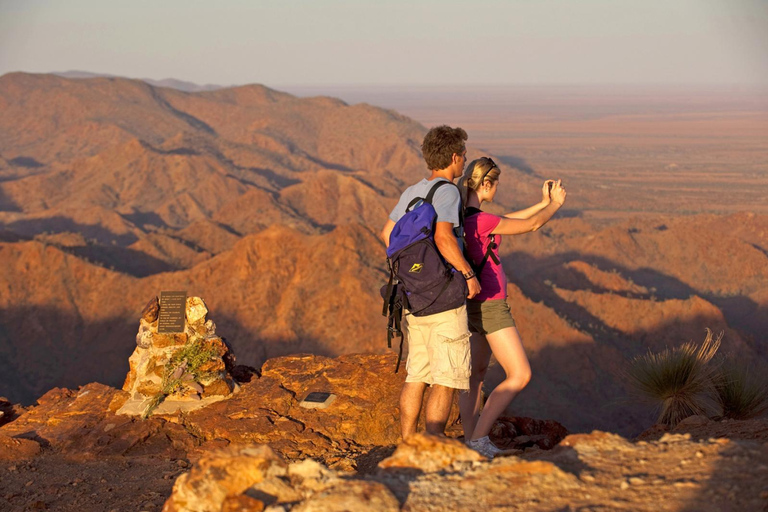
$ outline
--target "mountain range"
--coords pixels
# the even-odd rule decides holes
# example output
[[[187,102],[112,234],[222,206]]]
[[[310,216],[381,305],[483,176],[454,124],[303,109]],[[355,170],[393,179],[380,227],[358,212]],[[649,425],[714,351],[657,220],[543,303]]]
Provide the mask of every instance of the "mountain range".
[[[428,174],[419,149],[426,127],[393,111],[324,97],[300,98],[257,85],[190,92],[117,77],[80,78],[16,73],[0,76],[0,395],[28,404],[54,386],[74,387],[94,380],[120,387],[143,305],[162,290],[181,290],[204,298],[240,362],[258,367],[266,358],[300,351],[328,355],[387,350],[378,289],[385,277],[384,247],[377,234],[403,188]],[[646,351],[703,339],[705,328],[725,331],[724,348],[762,363],[768,356],[764,335],[768,327],[768,217],[746,212],[729,215],[645,216],[610,222],[561,215],[535,234],[505,238],[501,252],[510,280],[510,302],[533,366],[533,382],[512,406],[512,412],[561,421],[572,431],[602,428],[631,434],[650,424],[648,409],[631,402],[620,372],[628,359]],[[537,202],[538,178],[501,164],[506,184],[491,212]],[[487,383],[500,379],[500,368],[494,368]]]

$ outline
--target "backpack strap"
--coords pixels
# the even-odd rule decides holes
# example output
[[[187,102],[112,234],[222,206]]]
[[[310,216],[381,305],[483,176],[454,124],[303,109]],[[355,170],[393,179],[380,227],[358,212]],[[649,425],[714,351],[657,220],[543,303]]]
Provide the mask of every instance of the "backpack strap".
[[[396,282],[393,287],[391,286],[388,287],[389,299],[385,299],[384,308],[384,316],[388,315],[387,322],[387,344],[388,348],[392,348],[392,339],[399,337],[400,343],[395,373],[398,373],[402,358],[404,340],[404,336],[402,330],[402,317],[404,313],[401,292]]]
[[[433,199],[437,189],[446,184],[455,185],[448,181],[440,180],[432,186],[429,191],[425,198],[417,197],[411,200],[406,209],[406,212],[410,212],[412,208],[421,201],[432,204]]]
[[[403,300],[396,275],[398,262],[393,263],[388,257],[387,262],[390,271],[390,275],[384,295],[384,300],[382,312],[383,316],[387,317],[387,346],[391,349],[393,338],[400,337],[400,344],[397,363],[395,373],[398,373],[402,358],[404,340],[404,336],[402,330]]]
[[[489,259],[492,259],[493,263],[499,266],[500,262],[493,250],[498,247],[495,241],[495,235],[489,235],[490,243],[489,243],[481,263],[475,271],[479,275],[482,271]]]
[[[501,262],[493,251],[498,247],[495,241],[495,235],[491,233],[488,237],[490,241],[487,247],[481,263],[478,265],[469,259],[468,254],[464,255],[471,264],[472,262],[473,269],[478,276],[479,276],[490,258],[497,266]],[[465,217],[470,217],[481,213],[480,209],[472,207],[467,207]]]
[[[441,186],[446,185],[451,185],[456,186],[451,182],[443,180],[439,180],[436,184],[432,186],[425,199],[425,202],[432,204],[433,199],[436,192]]]

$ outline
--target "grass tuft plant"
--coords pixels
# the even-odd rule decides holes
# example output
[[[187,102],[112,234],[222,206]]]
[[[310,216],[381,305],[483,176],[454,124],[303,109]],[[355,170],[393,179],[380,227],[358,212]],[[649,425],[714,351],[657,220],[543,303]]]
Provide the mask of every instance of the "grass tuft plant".
[[[659,410],[658,423],[674,426],[686,417],[694,415],[708,415],[715,405],[713,398],[713,380],[714,366],[709,364],[719,349],[723,335],[722,331],[716,338],[708,328],[706,338],[700,347],[691,341],[673,349],[668,348],[658,353],[649,352],[632,360],[626,373],[629,380],[643,399],[657,406]]]
[[[768,389],[765,379],[752,372],[747,362],[738,360],[735,356],[729,355],[722,360],[713,377],[714,388],[716,392],[716,397],[721,408],[723,417],[731,419],[749,419],[760,415],[768,411]]]

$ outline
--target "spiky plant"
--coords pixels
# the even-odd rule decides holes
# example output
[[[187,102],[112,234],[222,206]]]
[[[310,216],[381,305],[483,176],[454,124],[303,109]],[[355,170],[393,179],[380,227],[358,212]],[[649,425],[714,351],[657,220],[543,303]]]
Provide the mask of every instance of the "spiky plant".
[[[707,336],[699,348],[693,341],[672,349],[668,348],[658,353],[649,352],[632,360],[626,372],[629,381],[635,388],[640,397],[653,404],[659,409],[658,423],[674,426],[686,417],[694,415],[706,415],[713,405],[712,378],[714,367],[709,364],[719,348],[723,333],[714,338],[711,330],[707,328]]]
[[[724,357],[713,377],[713,381],[717,399],[722,409],[723,417],[733,419],[746,419],[758,416],[768,411],[768,386],[765,378],[761,377],[751,369],[749,363],[732,355]]]

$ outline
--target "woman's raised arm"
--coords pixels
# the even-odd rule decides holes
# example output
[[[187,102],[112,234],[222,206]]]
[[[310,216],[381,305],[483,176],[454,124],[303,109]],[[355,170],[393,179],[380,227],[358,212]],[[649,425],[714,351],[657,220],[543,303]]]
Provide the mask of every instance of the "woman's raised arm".
[[[551,219],[554,214],[562,205],[565,202],[566,192],[562,185],[560,179],[553,184],[550,194],[551,196],[551,201],[532,214],[527,218],[510,218],[508,215],[502,218],[497,226],[492,232],[492,234],[507,235],[521,234],[538,230],[542,226]],[[524,212],[542,204],[540,203],[526,210],[521,210]],[[544,186],[548,188],[546,182]]]
[[[505,218],[514,219],[528,219],[550,204],[551,201],[550,196],[550,183],[554,183],[554,180],[546,180],[542,187],[542,201],[528,208],[522,210],[509,213],[504,215]]]

